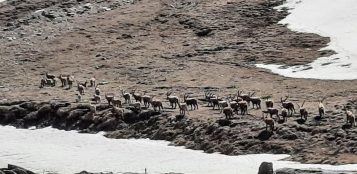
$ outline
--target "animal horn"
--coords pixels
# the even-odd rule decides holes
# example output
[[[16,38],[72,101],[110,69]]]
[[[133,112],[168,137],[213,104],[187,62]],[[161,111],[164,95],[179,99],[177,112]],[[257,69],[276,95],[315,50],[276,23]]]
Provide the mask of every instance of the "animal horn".
[[[303,107],[305,103],[305,99],[302,104],[302,108]]]

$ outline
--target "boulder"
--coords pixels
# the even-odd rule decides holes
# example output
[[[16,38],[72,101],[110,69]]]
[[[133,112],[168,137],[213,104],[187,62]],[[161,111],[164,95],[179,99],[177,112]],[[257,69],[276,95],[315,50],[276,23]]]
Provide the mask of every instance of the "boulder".
[[[271,174],[275,173],[273,171],[273,164],[270,162],[262,162],[259,168],[258,174]]]

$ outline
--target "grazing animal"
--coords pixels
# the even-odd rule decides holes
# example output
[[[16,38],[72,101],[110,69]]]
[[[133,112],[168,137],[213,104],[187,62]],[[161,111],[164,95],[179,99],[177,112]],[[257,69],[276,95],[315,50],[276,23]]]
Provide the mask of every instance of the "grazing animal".
[[[61,74],[58,76],[58,80],[59,78],[61,82],[61,87],[63,87],[67,86],[67,77],[70,75],[65,75]]]
[[[261,109],[261,98],[259,97],[254,97],[252,96],[256,93],[254,91],[249,97],[247,101],[249,102],[247,103],[251,102],[252,104],[253,110],[254,108],[258,109]]]
[[[243,100],[248,102],[250,98],[250,93],[246,94],[242,94],[243,92],[244,91],[239,91],[238,89],[237,97],[238,99],[238,97],[242,99]],[[250,104],[248,103],[247,103],[248,105]]]
[[[108,105],[112,105],[113,104],[113,100],[115,96],[115,94],[113,93],[107,93],[106,92],[105,97],[108,103]]]
[[[113,115],[117,118],[119,118],[123,120],[124,120],[124,110],[125,109],[121,108],[115,106],[112,106],[112,111]]]
[[[97,94],[93,95],[93,101],[97,102],[96,103],[96,104],[101,103],[101,96],[99,95],[95,95]]]
[[[77,89],[81,95],[85,95],[84,94],[85,87],[79,83],[78,82]]]
[[[295,109],[294,105],[291,101],[287,101],[287,100],[289,96],[287,96],[284,101],[281,97],[281,101],[283,108],[284,108],[288,110],[288,114],[289,112],[292,116],[293,113],[295,113]]]
[[[90,87],[92,87],[96,86],[96,79],[97,78],[93,77],[91,78],[90,79]]]
[[[143,94],[145,95],[143,96],[142,97],[142,101],[143,99],[144,106],[148,108],[150,106],[152,99],[152,97],[148,95]]]
[[[50,75],[47,71],[45,75],[47,79],[55,79],[56,78],[55,75],[51,74]]]
[[[175,96],[171,96],[172,92],[167,92],[166,94],[168,102],[169,101],[171,108],[176,109],[177,105],[179,105],[179,97]]]
[[[136,89],[135,89],[133,90],[132,90],[131,94],[134,98],[136,102],[140,102],[141,104],[142,100],[142,96],[138,94],[134,93],[136,92]]]
[[[77,103],[81,102],[82,97],[83,96],[79,93],[74,94],[77,96],[76,103]]]
[[[273,100],[267,99],[265,102],[266,108],[273,108],[274,107],[274,103]]]
[[[122,103],[120,99],[115,97],[112,99],[112,105],[116,107],[120,107],[121,108],[122,107]]]
[[[88,81],[86,80],[84,83],[82,82],[77,81],[79,82],[77,83],[85,87],[86,89],[87,87]]]
[[[308,112],[307,112],[306,108],[303,107],[305,103],[305,102],[304,100],[301,106],[298,104],[297,105],[299,106],[299,110],[301,118],[302,120],[304,117],[305,122],[306,121],[308,116]]]
[[[220,109],[220,113],[222,113],[223,109],[226,107],[228,107],[228,102],[226,101],[219,101],[218,104],[218,108]]]
[[[323,99],[319,101],[318,108],[319,116],[322,118],[325,114],[325,108],[323,102],[325,99],[324,97]]]
[[[70,90],[72,88],[74,80],[74,76],[67,76],[67,82]]]
[[[248,103],[245,101],[240,101],[239,103],[238,101],[239,110],[241,111],[241,115],[249,114],[248,113]]]
[[[269,126],[271,132],[275,131],[274,130],[274,120],[271,118],[264,117],[262,118],[266,125],[266,129],[267,131]]]
[[[267,110],[270,116],[270,118],[273,118],[273,115],[277,115],[275,116],[279,117],[279,110],[275,108],[267,108]]]
[[[223,112],[225,115],[226,119],[231,119],[233,116],[233,109],[230,107],[225,107],[224,109],[223,107]]]
[[[179,103],[179,105],[178,105],[180,109],[180,115],[181,115],[185,116],[186,112],[189,114],[188,108],[186,103]]]
[[[101,91],[99,87],[98,89],[98,85],[96,85],[95,90],[95,95],[100,95]]]
[[[125,103],[126,103],[130,104],[131,102],[131,100],[130,93],[126,93],[124,90],[120,90],[124,99],[125,99]]]
[[[160,112],[162,108],[163,110],[163,105],[161,101],[157,100],[152,100],[151,103],[152,106],[155,111],[156,111],[156,108],[160,109],[159,110]]]
[[[356,126],[356,120],[355,115],[351,112],[353,111],[347,110],[348,109],[344,106],[346,117],[346,121],[347,125],[349,122],[351,125],[352,126]]]
[[[228,104],[230,104],[230,106],[237,115],[238,115],[238,113],[239,107],[238,102],[234,101],[232,101]]]
[[[42,88],[46,86],[49,86],[54,87],[56,84],[56,80],[54,79],[50,79],[42,78],[40,84],[40,88]]]
[[[189,106],[191,107],[191,111],[192,110],[198,109],[198,103],[196,99],[194,98],[188,98],[188,96],[186,93],[184,96],[184,100],[188,107]]]
[[[288,113],[287,109],[283,108],[281,110],[281,114],[283,118],[283,121],[286,122],[287,121]]]

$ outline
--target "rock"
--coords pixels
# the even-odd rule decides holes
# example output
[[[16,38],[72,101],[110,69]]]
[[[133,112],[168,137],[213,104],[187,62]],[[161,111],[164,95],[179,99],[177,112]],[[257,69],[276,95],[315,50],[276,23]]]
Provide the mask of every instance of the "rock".
[[[271,174],[275,173],[273,171],[273,164],[270,162],[262,162],[259,168],[258,174]]]

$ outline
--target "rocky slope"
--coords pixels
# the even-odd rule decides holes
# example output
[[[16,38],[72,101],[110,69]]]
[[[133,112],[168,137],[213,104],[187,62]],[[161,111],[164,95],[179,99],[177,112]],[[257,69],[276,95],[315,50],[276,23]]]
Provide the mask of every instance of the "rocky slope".
[[[337,110],[333,113],[329,113],[325,118],[313,120],[306,122],[300,120],[298,115],[294,118],[287,118],[291,120],[286,123],[277,122],[276,128],[273,133],[265,130],[265,126],[258,115],[235,116],[233,120],[217,119],[210,119],[204,120],[191,118],[173,114],[167,111],[162,113],[154,111],[150,109],[144,110],[139,113],[133,108],[129,107],[125,109],[124,120],[119,116],[113,113],[111,108],[106,104],[97,105],[97,114],[90,113],[89,104],[75,104],[67,102],[53,101],[55,102],[32,102],[20,101],[11,103],[2,103],[0,106],[0,124],[5,125],[10,125],[21,128],[27,128],[33,126],[40,128],[50,126],[60,129],[69,130],[76,130],[87,133],[95,133],[99,131],[107,131],[106,136],[110,138],[149,138],[155,140],[164,140],[171,141],[173,145],[184,146],[191,149],[202,150],[209,153],[218,152],[228,155],[254,154],[259,153],[288,154],[292,155],[291,159],[306,163],[339,164],[355,162],[355,156],[357,152],[357,127],[352,127],[344,124],[343,111]],[[355,101],[348,104],[352,107],[357,107],[357,102]]]

